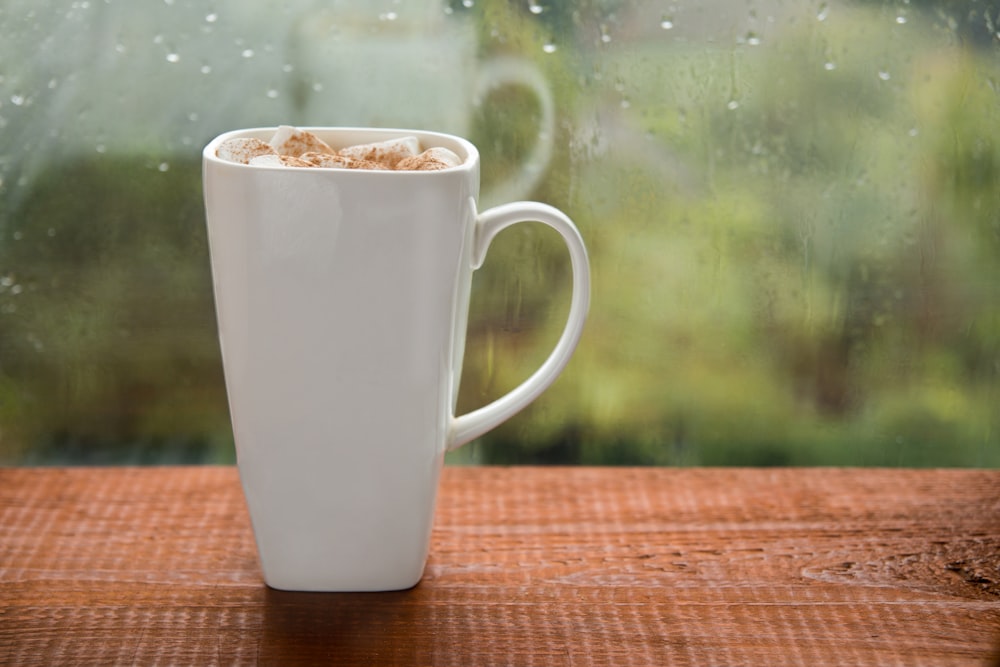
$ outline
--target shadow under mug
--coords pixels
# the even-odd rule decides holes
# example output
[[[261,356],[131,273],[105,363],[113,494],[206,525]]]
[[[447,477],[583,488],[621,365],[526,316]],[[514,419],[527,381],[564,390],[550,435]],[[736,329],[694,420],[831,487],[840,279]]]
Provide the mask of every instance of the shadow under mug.
[[[541,203],[515,202],[478,212],[479,152],[470,142],[455,136],[421,131],[341,128],[308,128],[335,148],[412,135],[425,147],[442,146],[459,155],[462,165],[439,171],[380,171],[252,166],[225,161],[215,156],[219,144],[232,137],[270,138],[274,127],[228,132],[208,143],[203,153],[204,191],[219,334],[240,474],[267,585],[277,589],[308,591],[369,591],[406,589],[419,582],[427,558],[439,475],[446,451],[457,448],[507,420],[539,396],[563,370],[579,341],[589,306],[590,277],[585,243],[571,220],[559,210]],[[474,412],[455,416],[473,272],[482,264],[492,239],[501,230],[522,221],[538,221],[555,229],[565,241],[571,259],[573,286],[566,326],[553,351],[539,369],[511,392]]]

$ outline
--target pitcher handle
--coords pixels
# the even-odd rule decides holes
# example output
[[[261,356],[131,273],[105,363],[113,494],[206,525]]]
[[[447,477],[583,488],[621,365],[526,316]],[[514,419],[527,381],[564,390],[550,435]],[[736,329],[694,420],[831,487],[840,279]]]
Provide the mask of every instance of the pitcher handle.
[[[481,198],[484,203],[517,201],[528,196],[544,175],[552,156],[555,131],[555,103],[548,82],[540,70],[530,61],[511,56],[501,56],[486,61],[479,66],[475,91],[475,101],[480,102],[493,90],[505,85],[522,86],[532,91],[539,103],[540,116],[536,142],[526,158],[510,178],[490,188]]]
[[[513,390],[483,407],[453,419],[447,445],[447,451],[456,449],[499,425],[527,406],[549,387],[564,369],[580,339],[589,309],[590,295],[590,276],[587,252],[581,235],[569,217],[552,206],[533,202],[516,202],[489,209],[477,217],[472,253],[472,269],[478,269],[482,264],[492,239],[502,230],[517,223],[531,221],[544,223],[560,233],[569,251],[573,277],[571,302],[566,324],[559,340],[547,359],[531,376]]]

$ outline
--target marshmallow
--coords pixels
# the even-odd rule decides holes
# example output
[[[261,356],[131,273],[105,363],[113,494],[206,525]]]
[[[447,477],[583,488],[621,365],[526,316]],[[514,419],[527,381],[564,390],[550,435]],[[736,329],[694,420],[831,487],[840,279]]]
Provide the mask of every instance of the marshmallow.
[[[256,157],[268,155],[277,157],[278,153],[267,143],[255,138],[240,137],[229,139],[222,143],[216,151],[217,157],[229,161],[246,164]]]
[[[363,169],[374,170],[385,170],[390,168],[380,163],[336,154],[328,154],[311,152],[301,155],[299,159],[308,162],[310,166],[328,168]]]
[[[248,163],[249,165],[254,166],[281,167],[284,166],[281,156],[274,154],[266,154],[253,157]]]
[[[441,147],[432,147],[419,154],[400,161],[394,168],[398,170],[410,170],[419,171],[445,169],[461,165],[461,160],[458,155],[448,149]]]
[[[287,155],[281,155],[280,158],[282,165],[290,167],[309,167],[313,166],[311,163],[298,157]]]
[[[248,164],[252,166],[283,167],[311,167],[315,165],[300,158],[287,155],[262,155],[252,158]]]
[[[270,145],[278,154],[287,156],[298,157],[305,153],[312,152],[331,154],[335,152],[332,148],[320,139],[313,133],[290,126],[280,126],[270,141]]]
[[[384,165],[389,168],[394,168],[400,161],[418,154],[420,150],[418,138],[411,136],[368,144],[363,144],[340,149],[337,153],[342,156],[374,162]]]

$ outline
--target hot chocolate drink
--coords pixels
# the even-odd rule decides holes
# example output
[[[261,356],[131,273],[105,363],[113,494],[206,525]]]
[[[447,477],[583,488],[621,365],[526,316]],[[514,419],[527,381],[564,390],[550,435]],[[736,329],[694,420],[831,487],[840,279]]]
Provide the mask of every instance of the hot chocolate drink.
[[[429,147],[423,151],[418,138],[411,136],[374,143],[357,145],[335,149],[311,132],[289,126],[280,126],[268,142],[259,139],[244,137],[228,139],[218,147],[216,154],[220,159],[255,166],[280,167],[307,167],[378,170],[423,171],[445,169],[461,165],[461,159],[451,150],[441,147]]]

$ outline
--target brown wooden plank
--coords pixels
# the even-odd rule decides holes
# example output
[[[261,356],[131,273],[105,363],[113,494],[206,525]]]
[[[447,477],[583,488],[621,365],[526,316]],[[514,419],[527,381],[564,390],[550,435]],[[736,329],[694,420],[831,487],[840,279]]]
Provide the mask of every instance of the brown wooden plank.
[[[379,594],[300,594],[271,591],[262,584],[236,471],[230,467],[100,469],[0,469],[0,664],[172,664],[713,665],[985,665],[1000,645],[1000,472],[974,470],[446,468],[430,560],[422,584],[409,591]]]

